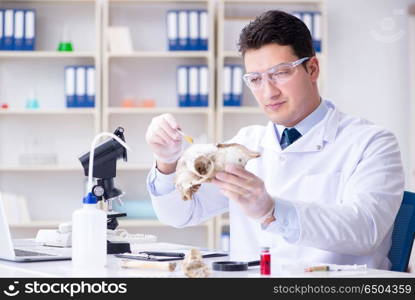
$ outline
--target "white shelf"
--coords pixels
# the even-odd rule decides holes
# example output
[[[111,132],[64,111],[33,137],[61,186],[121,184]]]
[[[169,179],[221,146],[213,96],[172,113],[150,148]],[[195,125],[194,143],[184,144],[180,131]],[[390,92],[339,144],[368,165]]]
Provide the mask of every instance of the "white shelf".
[[[241,54],[237,51],[223,51],[222,55],[223,55],[224,58],[242,58]]]
[[[126,163],[118,166],[117,169],[119,171],[147,171],[151,169],[152,168],[152,164],[128,164],[128,162]]]
[[[136,108],[111,107],[107,109],[107,114],[160,114],[165,113],[188,114],[207,114],[213,110],[205,106],[205,108],[201,107],[182,107],[184,108],[178,107],[168,108],[168,107],[140,108],[138,107]]]
[[[224,58],[238,58],[242,59],[242,58],[241,54],[237,51],[225,50],[227,51],[223,51],[222,54]],[[315,54],[319,60],[324,60],[325,56],[320,52],[319,52]]]
[[[251,113],[258,114],[263,114],[264,112],[258,107],[246,107],[242,106],[238,107],[236,106],[234,107],[221,107],[219,111],[219,112],[231,114],[240,114],[238,113],[245,114],[253,114]]]
[[[229,223],[229,218],[223,218],[225,219],[221,219],[221,226],[229,226],[230,222]]]
[[[119,225],[118,229],[119,228],[144,227],[165,227],[168,226],[155,219],[126,219],[118,218]],[[56,228],[62,223],[70,221],[71,220],[65,220],[61,221],[55,220],[39,220],[33,221],[27,223],[15,224],[11,224],[10,227],[15,228]],[[211,225],[208,223],[203,223],[197,226],[205,227]]]
[[[168,3],[206,3],[213,0],[108,0],[109,3],[115,3],[113,4],[124,3]]]
[[[39,220],[37,221],[32,221],[27,223],[15,224],[11,224],[11,228],[57,228],[60,224],[64,222],[68,222],[68,220],[63,221],[51,220]],[[124,220],[118,219],[120,227],[137,227],[142,226],[153,227],[166,226],[157,220],[153,219],[134,219]]]
[[[188,57],[195,58],[208,58],[210,54],[209,51],[138,51],[130,53],[111,53],[107,54],[108,59],[115,58],[190,58]]]
[[[251,4],[255,5],[262,4],[285,4],[290,5],[294,4],[303,5],[309,5],[311,4],[320,5],[322,1],[320,0],[298,0],[300,1],[294,0],[244,0],[225,0],[224,2],[226,3],[235,4],[239,3],[244,4]]]
[[[124,219],[120,218],[118,219],[119,223],[119,227],[141,227],[139,226],[146,227],[164,227],[168,226],[155,219]],[[212,225],[208,222],[206,222],[195,226],[204,227],[206,227]]]
[[[0,165],[0,171],[3,172],[54,172],[77,171],[83,171],[82,165],[80,164],[78,165],[27,165],[23,166],[19,165],[11,166],[4,165]],[[147,171],[151,169],[152,165],[151,163],[147,164],[128,164],[128,162],[124,164],[117,167],[117,171]]]
[[[31,165],[22,166],[16,165],[18,166],[3,166],[5,165],[0,166],[0,171],[3,172],[50,172],[77,171],[82,171],[82,167],[80,163],[79,166],[75,165],[35,165],[29,166]]]
[[[41,4],[45,3],[58,4],[77,4],[75,5],[84,4],[94,4],[95,2],[95,0],[4,0],[1,2],[6,3],[31,3],[35,4],[37,3]]]
[[[72,108],[70,109],[55,109],[51,110],[45,109],[0,109],[0,115],[92,115],[98,112],[97,111],[97,110],[93,108]]]
[[[64,221],[50,220],[39,220],[37,221],[32,221],[27,223],[15,224],[11,224],[10,227],[13,228],[56,228],[62,223],[70,221],[68,220]]]
[[[0,51],[0,58],[60,58],[90,58],[95,59],[95,55],[94,52],[68,52],[48,51]]]

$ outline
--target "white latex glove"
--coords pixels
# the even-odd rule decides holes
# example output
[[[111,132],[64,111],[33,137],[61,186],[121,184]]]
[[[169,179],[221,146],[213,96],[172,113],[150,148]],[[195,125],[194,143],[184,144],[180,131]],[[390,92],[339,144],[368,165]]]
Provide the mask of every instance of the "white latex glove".
[[[237,202],[245,213],[248,216],[260,222],[260,223],[267,222],[270,217],[273,218],[272,215],[275,208],[275,202],[265,189],[264,183],[260,178],[244,169],[244,168],[238,165],[228,164],[225,168],[225,172],[217,172],[215,177],[212,181],[212,183],[218,186],[223,194],[230,199]]]
[[[176,130],[180,128],[174,117],[170,114],[163,114],[153,118],[147,130],[146,135],[146,141],[149,145],[153,153],[156,160],[160,162],[169,163],[173,163],[177,161],[180,157],[183,151],[182,144],[182,137]]]

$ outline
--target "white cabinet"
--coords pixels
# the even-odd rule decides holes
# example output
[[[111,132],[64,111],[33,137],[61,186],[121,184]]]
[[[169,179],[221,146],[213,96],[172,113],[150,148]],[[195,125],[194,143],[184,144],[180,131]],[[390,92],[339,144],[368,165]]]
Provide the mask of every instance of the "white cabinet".
[[[100,65],[100,39],[101,9],[97,2],[90,0],[77,1],[69,0],[55,0],[51,1],[37,0],[17,0],[13,1],[1,1],[0,8],[15,9],[33,9],[36,13],[36,44],[35,51],[0,51],[0,104],[8,104],[8,109],[0,109],[0,186],[1,192],[18,194],[26,197],[33,222],[22,226],[28,228],[39,228],[54,225],[70,219],[72,211],[80,206],[84,192],[84,178],[78,158],[88,147],[94,135],[101,130],[100,95]],[[92,108],[67,109],[64,91],[64,68],[68,65],[94,65],[97,71],[96,82],[96,106]],[[56,52],[63,33],[66,26],[74,47],[74,52]],[[33,96],[38,100],[39,109],[26,109],[26,102]]]
[[[128,156],[128,163],[124,166],[129,169],[119,171],[117,180],[126,194],[126,201],[150,205],[150,199],[145,187],[145,180],[153,160],[152,154],[145,140],[146,129],[153,117],[163,113],[171,113],[176,117],[183,130],[196,139],[213,142],[214,138],[214,18],[213,3],[205,0],[189,1],[126,1],[110,0],[104,5],[103,22],[103,130],[112,131],[118,126],[124,127],[126,140],[133,150]],[[208,22],[209,42],[207,51],[168,51],[167,26],[167,12],[173,10],[206,10],[208,14]],[[209,107],[178,107],[176,70],[179,65],[207,65],[209,73]],[[180,231],[164,226],[154,226],[146,221],[126,221],[130,225],[136,224],[136,230],[155,232],[161,241],[172,239],[172,230],[176,232],[176,239],[189,244],[199,244],[213,247],[214,221]],[[111,52],[109,30],[113,27],[127,27],[129,32],[133,51]],[[141,107],[140,103],[146,102],[156,103],[154,107]],[[186,232],[195,232],[191,236]]]

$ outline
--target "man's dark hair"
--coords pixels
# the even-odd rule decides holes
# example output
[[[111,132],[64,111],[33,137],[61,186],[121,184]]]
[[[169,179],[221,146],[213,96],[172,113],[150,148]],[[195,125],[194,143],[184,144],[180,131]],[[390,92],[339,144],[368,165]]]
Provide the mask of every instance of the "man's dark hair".
[[[247,50],[254,49],[258,49],[266,45],[274,43],[283,46],[287,45],[291,47],[294,53],[298,58],[311,57],[315,55],[315,51],[313,47],[312,38],[310,32],[305,24],[301,20],[294,16],[285,12],[277,10],[272,10],[264,13],[259,16],[253,21],[243,28],[239,38],[239,52],[244,56]]]

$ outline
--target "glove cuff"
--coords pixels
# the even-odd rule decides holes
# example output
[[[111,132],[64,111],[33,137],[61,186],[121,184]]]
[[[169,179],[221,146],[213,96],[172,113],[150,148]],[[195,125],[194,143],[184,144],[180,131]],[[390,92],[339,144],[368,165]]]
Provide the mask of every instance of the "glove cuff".
[[[156,161],[159,161],[165,163],[169,163],[169,164],[177,162],[180,158],[182,154],[183,151],[181,150],[176,154],[167,158],[165,157],[158,156],[157,154],[153,153],[153,156]]]
[[[270,210],[267,211],[264,216],[259,219],[259,222],[263,225],[267,225],[276,220],[274,216],[275,208],[275,202],[274,205],[271,206]]]

